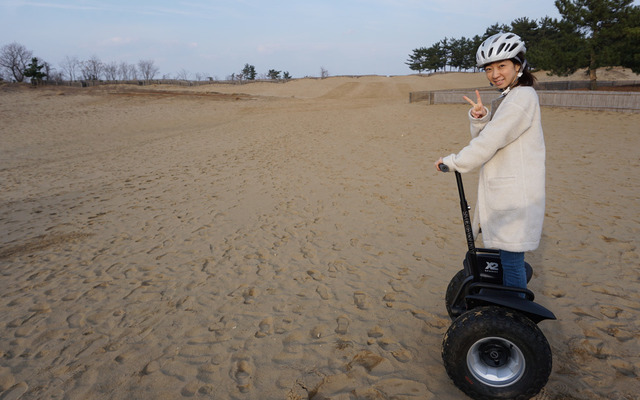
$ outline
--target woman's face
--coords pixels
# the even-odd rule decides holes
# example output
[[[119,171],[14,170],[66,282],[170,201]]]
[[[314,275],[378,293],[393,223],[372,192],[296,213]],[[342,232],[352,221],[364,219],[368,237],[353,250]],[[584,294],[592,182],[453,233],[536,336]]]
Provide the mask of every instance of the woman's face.
[[[500,89],[505,89],[511,85],[515,81],[517,74],[521,68],[520,65],[514,63],[510,60],[504,60],[488,64],[490,65],[485,66],[485,71],[487,78],[491,84]]]

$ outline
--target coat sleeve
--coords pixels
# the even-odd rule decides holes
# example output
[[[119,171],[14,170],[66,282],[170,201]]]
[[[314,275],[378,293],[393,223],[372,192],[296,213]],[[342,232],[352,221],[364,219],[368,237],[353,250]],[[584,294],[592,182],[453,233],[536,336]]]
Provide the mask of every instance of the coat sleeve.
[[[482,130],[485,126],[490,120],[490,113],[486,106],[484,107],[486,112],[485,116],[479,119],[475,118],[470,114],[473,108],[469,110],[468,115],[470,122],[470,129],[471,137],[473,138],[477,137]]]
[[[535,104],[535,92],[519,91],[517,96],[513,96],[509,101],[505,100],[490,122],[486,122],[482,128],[483,121],[475,122],[477,127],[472,120],[472,136],[474,128],[479,130],[477,136],[472,139],[470,143],[457,154],[451,154],[443,159],[445,164],[462,173],[471,171],[481,166],[493,157],[496,152],[516,139],[533,124],[533,112]]]

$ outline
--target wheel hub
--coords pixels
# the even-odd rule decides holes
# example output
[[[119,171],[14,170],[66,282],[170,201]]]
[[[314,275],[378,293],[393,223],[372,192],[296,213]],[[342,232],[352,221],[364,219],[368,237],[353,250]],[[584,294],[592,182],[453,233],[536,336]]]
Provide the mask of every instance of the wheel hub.
[[[481,359],[488,365],[491,365],[497,367],[504,365],[508,362],[511,352],[509,348],[504,346],[504,342],[492,341],[481,345],[478,350],[479,350]]]
[[[503,387],[511,385],[518,381],[523,376],[525,369],[525,360],[524,356],[518,347],[512,342],[504,338],[492,337],[479,339],[469,350],[467,356],[467,365],[473,376],[484,384],[494,387]]]

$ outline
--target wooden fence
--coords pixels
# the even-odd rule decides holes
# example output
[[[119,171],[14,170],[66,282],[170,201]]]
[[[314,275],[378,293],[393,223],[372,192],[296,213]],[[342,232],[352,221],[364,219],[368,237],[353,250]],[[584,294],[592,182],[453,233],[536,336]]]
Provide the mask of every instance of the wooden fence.
[[[567,90],[590,89],[590,80],[577,80],[575,81],[559,81],[537,82],[535,88],[541,90]],[[603,87],[637,86],[640,86],[640,80],[630,80],[608,81],[602,81],[598,80],[597,82],[598,86]]]
[[[640,112],[640,92],[608,91],[588,91],[555,89],[562,86],[580,88],[580,84],[576,84],[568,82],[545,82],[536,86],[541,106],[560,107],[579,109],[616,111],[627,112]],[[466,89],[462,90],[449,90],[414,92],[410,92],[410,102],[417,102],[424,101],[430,104],[465,104],[464,95],[475,99],[475,89]],[[640,85],[640,81],[618,81],[613,84],[609,82],[598,82],[602,86],[619,86]],[[493,89],[482,88],[478,89],[483,98],[491,99],[497,97],[497,92]]]

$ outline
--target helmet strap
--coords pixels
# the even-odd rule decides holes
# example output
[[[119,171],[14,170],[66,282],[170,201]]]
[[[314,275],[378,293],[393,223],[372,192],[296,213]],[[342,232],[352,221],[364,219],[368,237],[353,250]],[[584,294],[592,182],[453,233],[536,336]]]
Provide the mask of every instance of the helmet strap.
[[[517,75],[518,79],[519,78],[522,76],[527,65],[527,61],[525,60],[524,60],[521,65],[521,67]]]
[[[518,79],[523,75],[526,64],[527,66],[527,62],[528,61],[524,60],[521,65],[519,71],[513,81],[508,87],[503,90],[501,90],[501,96],[505,96],[510,92],[512,88],[516,86]]]
[[[514,79],[512,83],[506,88],[502,90],[501,91],[501,96],[505,96],[510,92],[512,88],[516,86],[518,80],[521,75],[521,73],[519,73]]]

